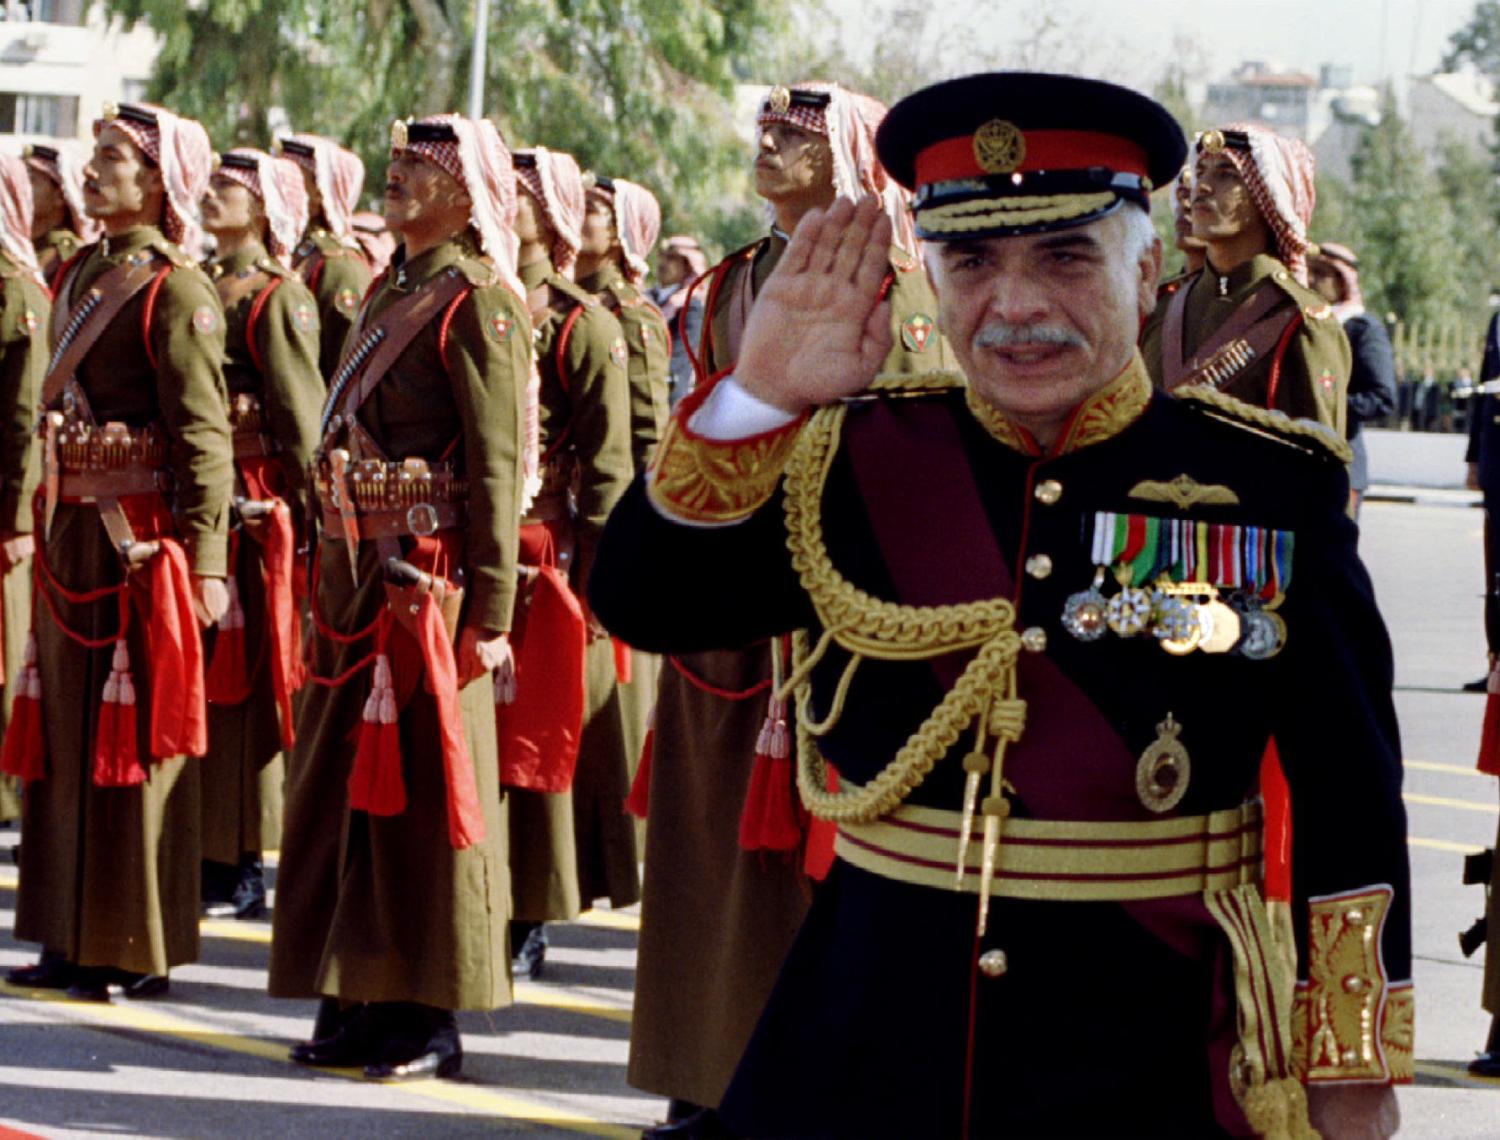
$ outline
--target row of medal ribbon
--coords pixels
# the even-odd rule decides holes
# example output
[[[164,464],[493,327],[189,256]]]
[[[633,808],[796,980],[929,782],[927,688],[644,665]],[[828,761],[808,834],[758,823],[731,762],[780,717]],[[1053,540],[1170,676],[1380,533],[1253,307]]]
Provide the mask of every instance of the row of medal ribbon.
[[[1097,569],[1091,586],[1068,597],[1062,616],[1063,627],[1078,640],[1095,641],[1111,631],[1121,637],[1152,636],[1168,653],[1236,653],[1256,661],[1272,658],[1286,646],[1287,626],[1277,611],[1290,584],[1294,536],[1291,532],[1257,527],[1104,512],[1094,514],[1091,557]],[[1110,597],[1104,593],[1105,582],[1112,575],[1120,589]]]

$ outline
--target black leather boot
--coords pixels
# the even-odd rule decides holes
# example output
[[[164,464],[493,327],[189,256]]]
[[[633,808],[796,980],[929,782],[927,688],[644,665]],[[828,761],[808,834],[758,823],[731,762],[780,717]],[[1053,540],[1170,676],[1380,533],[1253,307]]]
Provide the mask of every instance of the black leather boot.
[[[44,948],[38,961],[31,965],[11,968],[5,972],[6,981],[14,986],[36,989],[67,989],[72,983],[77,970],[61,951]]]
[[[330,1036],[293,1046],[289,1054],[291,1060],[301,1064],[318,1067],[360,1067],[370,1064],[385,1054],[387,1028],[383,1005],[366,1004],[353,1007],[342,1017],[338,1026]]]
[[[390,1030],[383,1055],[365,1067],[365,1076],[371,1080],[400,1081],[431,1077],[455,1077],[462,1068],[462,1047],[454,1013],[415,1003],[391,1003],[385,1008]]]
[[[543,974],[548,943],[545,924],[513,921],[511,925],[511,943],[516,949],[512,964],[513,977],[538,980]]]

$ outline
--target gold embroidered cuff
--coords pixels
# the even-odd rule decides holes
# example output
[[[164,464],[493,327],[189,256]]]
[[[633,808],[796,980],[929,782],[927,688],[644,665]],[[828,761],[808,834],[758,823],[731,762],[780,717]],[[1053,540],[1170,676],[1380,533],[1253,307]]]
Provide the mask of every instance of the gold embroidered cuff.
[[[1381,958],[1381,936],[1393,894],[1392,888],[1382,885],[1344,894],[1311,899],[1308,944],[1308,980],[1298,984],[1293,1015],[1293,1056],[1302,1077],[1307,1082],[1403,1083],[1412,1080],[1414,1000],[1410,982],[1389,985]]]
[[[684,399],[669,421],[646,477],[647,494],[655,506],[672,519],[693,525],[714,526],[736,523],[746,518],[771,498],[797,441],[804,417],[768,433],[735,440],[713,440],[694,434],[687,423],[713,389],[712,384]]]

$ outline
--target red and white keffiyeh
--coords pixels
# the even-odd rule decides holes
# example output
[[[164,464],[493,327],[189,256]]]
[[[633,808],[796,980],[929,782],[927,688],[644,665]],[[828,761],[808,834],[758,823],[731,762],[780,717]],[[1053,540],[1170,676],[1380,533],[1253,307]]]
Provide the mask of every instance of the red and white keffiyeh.
[[[308,224],[308,198],[300,170],[292,161],[250,148],[236,148],[225,155],[254,161],[254,169],[232,163],[222,164],[218,173],[243,185],[262,202],[267,221],[267,248],[272,257],[289,266],[291,255]]]
[[[581,245],[581,227],[585,211],[586,193],[581,170],[572,155],[538,146],[517,151],[518,155],[530,156],[535,163],[517,165],[517,179],[540,203],[545,217],[556,236],[552,253],[553,266],[561,275],[570,276]]]
[[[690,235],[674,235],[665,240],[663,246],[664,250],[675,254],[685,260],[689,267],[689,277],[685,283],[689,283],[699,277],[706,271],[708,264],[707,258],[698,240]]]
[[[893,243],[914,256],[917,250],[914,224],[905,191],[889,176],[876,154],[875,135],[889,108],[876,99],[827,82],[798,83],[793,90],[829,94],[829,101],[825,108],[791,101],[782,111],[772,107],[770,93],[761,103],[756,123],[762,128],[774,122],[786,123],[828,138],[833,156],[833,181],[835,195],[856,203],[871,194],[879,198],[893,226]]]
[[[1326,241],[1319,243],[1319,257],[1339,278],[1343,286],[1344,300],[1333,306],[1335,315],[1342,323],[1364,312],[1365,308],[1359,276],[1357,256],[1352,249],[1340,243]]]
[[[308,155],[289,149],[283,156],[311,173],[322,201],[323,216],[329,230],[334,236],[346,242],[352,240],[352,218],[358,208],[365,178],[365,167],[358,155],[330,139],[312,134],[298,133],[286,137],[313,153]]]
[[[612,204],[616,237],[620,241],[625,263],[623,270],[626,277],[632,284],[639,285],[650,272],[649,256],[659,235],[661,226],[661,210],[658,200],[649,190],[639,184],[622,179],[612,179],[609,185],[601,183],[594,187],[595,191],[608,197]]]
[[[31,185],[26,166],[22,160],[7,154],[0,154],[0,249],[20,267],[29,271],[40,282],[42,278],[30,235],[33,213],[33,202]]]
[[[1307,285],[1308,231],[1316,200],[1315,181],[1315,160],[1310,150],[1299,140],[1278,135],[1262,126],[1235,122],[1220,130],[1243,132],[1248,141],[1248,152],[1235,147],[1225,147],[1224,152],[1236,166],[1261,214],[1273,232],[1279,257],[1300,284]]]
[[[82,195],[83,175],[83,164],[75,148],[66,142],[60,142],[55,145],[29,150],[25,158],[25,165],[41,174],[59,187],[66,203],[70,228],[86,243],[97,239],[99,232],[98,223],[86,214]]]
[[[114,117],[96,119],[92,128],[96,138],[107,125],[121,129],[161,171],[166,197],[162,227],[165,236],[195,258],[200,251],[201,237],[197,208],[212,172],[214,154],[208,135],[200,123],[153,105],[139,103],[120,105]]]

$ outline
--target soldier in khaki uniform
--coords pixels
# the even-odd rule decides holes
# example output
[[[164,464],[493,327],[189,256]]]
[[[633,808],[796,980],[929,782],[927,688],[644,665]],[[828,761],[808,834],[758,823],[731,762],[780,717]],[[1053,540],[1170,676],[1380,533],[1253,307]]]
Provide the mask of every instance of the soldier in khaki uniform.
[[[298,621],[292,586],[296,527],[305,516],[307,467],[317,440],[318,416],[325,390],[318,363],[318,325],[315,299],[286,263],[306,223],[306,196],[300,171],[292,162],[248,148],[224,153],[201,206],[205,226],[218,242],[216,256],[208,268],[225,309],[227,333],[225,371],[236,462],[235,525],[230,537],[231,602],[210,648],[206,692],[210,704],[209,751],[202,761],[205,914],[251,918],[266,910],[262,852],[279,844],[284,767],[280,751],[293,740],[292,696],[301,668]]]
[[[772,645],[765,642],[743,648],[669,657],[659,684],[649,788],[643,914],[628,1076],[633,1085],[671,1098],[668,1123],[652,1131],[664,1137],[715,1135],[715,1112],[809,902],[811,887],[799,851],[744,850],[738,838],[764,729],[790,717],[771,697]],[[948,347],[935,328],[936,302],[913,252],[916,244],[900,193],[873,155],[873,137],[886,109],[876,101],[834,85],[808,84],[776,88],[760,106],[756,190],[776,211],[771,234],[712,267],[703,279],[709,312],[702,343],[694,351],[700,362],[700,382],[735,364],[746,317],[802,215],[836,200],[879,197],[897,227],[887,278],[893,342],[884,370],[906,374],[953,367]]]
[[[296,163],[302,172],[309,204],[309,224],[292,257],[292,266],[317,299],[320,324],[320,364],[325,380],[332,376],[340,360],[344,342],[372,279],[369,264],[354,233],[353,222],[366,176],[363,164],[357,155],[333,141],[316,135],[298,134],[278,139],[272,150]]]
[[[270,977],[273,997],[325,997],[314,1039],[293,1049],[293,1060],[313,1066],[361,1066],[375,1080],[457,1074],[463,1060],[454,1011],[495,1009],[512,1001],[505,924],[510,908],[504,807],[498,780],[491,669],[512,670],[508,639],[517,585],[517,537],[527,462],[527,397],[532,367],[524,293],[515,275],[514,182],[509,153],[488,121],[443,115],[394,125],[385,199],[387,221],[404,239],[408,257],[368,298],[329,392],[315,467],[320,526],[312,593],[311,679],[299,714],[289,773]]]
[[[52,287],[62,266],[85,244],[94,240],[98,233],[98,226],[85,212],[82,195],[82,165],[70,147],[33,144],[26,147],[25,160],[30,179],[34,207],[30,235],[47,287]]]
[[[1161,302],[1141,333],[1142,353],[1156,383],[1167,390],[1205,383],[1251,404],[1318,421],[1344,436],[1350,357],[1348,342],[1330,306],[1307,285],[1307,229],[1313,210],[1313,158],[1301,143],[1253,126],[1232,126],[1203,133],[1197,141],[1191,215],[1194,235],[1205,247],[1206,264]]]
[[[539,147],[517,152],[521,278],[527,287],[540,374],[542,487],[522,527],[523,562],[556,564],[581,599],[603,522],[632,479],[628,353],[619,320],[567,276],[578,253],[585,189],[577,163],[568,155]],[[614,646],[602,629],[591,624],[586,637],[582,726],[571,790],[565,793],[519,789],[509,793],[516,903],[512,936],[517,952],[516,973],[537,976],[547,946],[542,923],[574,918],[601,884],[614,905],[628,905],[637,899],[633,826],[620,809],[629,784],[618,744],[618,718],[614,712],[616,669]],[[530,676],[578,676],[577,645],[572,643],[566,660],[531,668]],[[524,703],[547,697],[522,668],[517,701]],[[534,642],[522,649],[523,660],[538,649]],[[618,819],[605,815],[611,803]]]
[[[36,408],[48,357],[47,336],[50,302],[31,240],[31,188],[26,167],[10,156],[0,156],[0,406],[8,410],[10,417],[0,435],[0,608],[0,648],[3,652],[4,704],[0,716],[1,739],[22,670],[22,655],[31,621],[31,553],[34,548],[30,505],[40,474],[40,458],[33,444]],[[20,815],[19,784],[12,776],[0,776],[0,821],[16,820]]]
[[[211,283],[182,250],[197,246],[193,214],[210,172],[212,150],[201,125],[151,106],[126,104],[95,121],[95,151],[85,171],[84,203],[105,231],[62,278],[57,298],[57,350],[42,390],[44,466],[35,667],[22,672],[10,736],[18,736],[24,702],[28,721],[25,848],[16,915],[16,937],[44,945],[42,962],[9,973],[15,984],[60,988],[103,1001],[116,982],[132,997],[163,991],[169,967],[198,957],[200,773],[191,758],[207,750],[200,624],[215,622],[226,609],[226,534],[233,471],[223,372],[224,325],[221,306]]]

